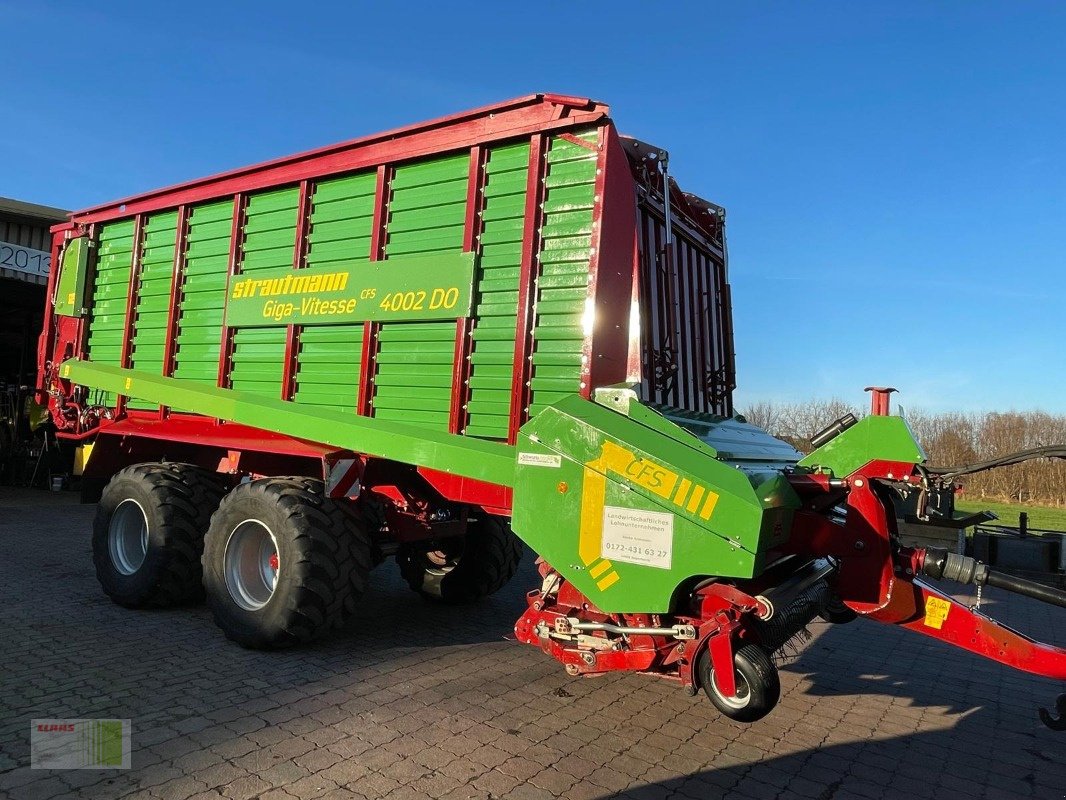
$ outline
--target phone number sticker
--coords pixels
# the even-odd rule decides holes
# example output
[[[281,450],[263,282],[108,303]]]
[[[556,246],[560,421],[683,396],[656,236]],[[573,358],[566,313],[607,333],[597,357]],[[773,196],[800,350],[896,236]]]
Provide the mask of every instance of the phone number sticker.
[[[663,569],[671,569],[672,563],[674,515],[670,513],[646,511],[622,507],[604,506],[601,546],[601,558]]]

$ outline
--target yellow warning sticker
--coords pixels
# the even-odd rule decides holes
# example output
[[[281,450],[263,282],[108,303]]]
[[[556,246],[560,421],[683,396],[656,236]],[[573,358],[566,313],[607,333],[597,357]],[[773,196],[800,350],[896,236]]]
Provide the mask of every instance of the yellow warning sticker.
[[[130,378],[126,378],[125,383],[125,389],[128,390],[131,388],[132,383],[132,379]]]
[[[926,612],[924,622],[925,626],[938,630],[941,629],[950,612],[951,602],[945,599],[933,596],[928,596],[925,605]]]

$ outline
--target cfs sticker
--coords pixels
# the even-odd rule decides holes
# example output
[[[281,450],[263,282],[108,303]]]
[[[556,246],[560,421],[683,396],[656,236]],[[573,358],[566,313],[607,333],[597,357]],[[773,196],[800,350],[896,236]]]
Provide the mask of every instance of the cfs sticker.
[[[526,452],[519,452],[518,457],[518,464],[528,466],[533,466],[555,468],[561,468],[561,456],[557,455]]]
[[[930,595],[926,599],[924,625],[933,629],[940,630],[949,615],[951,606],[951,602],[945,599]]]

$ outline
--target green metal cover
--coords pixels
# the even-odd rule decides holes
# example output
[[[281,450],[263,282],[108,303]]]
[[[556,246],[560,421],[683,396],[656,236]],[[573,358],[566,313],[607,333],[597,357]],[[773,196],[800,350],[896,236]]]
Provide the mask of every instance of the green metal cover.
[[[82,317],[86,312],[85,299],[88,265],[88,259],[91,243],[87,237],[77,237],[68,240],[64,246],[60,264],[54,308],[56,315],[72,317]]]
[[[571,395],[543,411],[520,429],[511,526],[525,541],[604,612],[669,612],[678,586],[696,576],[749,578],[761,571],[767,550],[787,539],[799,500],[780,470],[743,471],[718,459],[714,449],[631,398],[630,403],[605,406]]]
[[[875,453],[877,460],[899,462],[909,464],[922,464],[927,457],[903,417],[871,415],[866,417],[799,461],[799,466],[811,469],[828,469],[834,477],[843,478],[854,473],[870,461]]]

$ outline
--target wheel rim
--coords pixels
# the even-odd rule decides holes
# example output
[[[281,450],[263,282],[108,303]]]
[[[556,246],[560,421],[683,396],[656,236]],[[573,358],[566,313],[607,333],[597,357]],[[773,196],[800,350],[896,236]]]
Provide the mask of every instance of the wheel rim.
[[[111,561],[116,570],[122,575],[132,575],[140,569],[146,557],[148,547],[149,535],[147,519],[143,508],[134,499],[126,499],[119,504],[111,518],[108,530],[108,548]]]
[[[725,696],[719,689],[713,675],[713,670],[709,677],[711,690],[722,703],[730,708],[738,710],[747,707],[751,700],[751,693],[747,682],[743,676],[739,671],[735,671],[735,677],[736,695],[732,697]]]
[[[270,529],[257,520],[246,520],[234,528],[227,542],[224,559],[226,584],[232,599],[243,609],[253,611],[264,607],[273,596],[280,567],[276,540]]]

